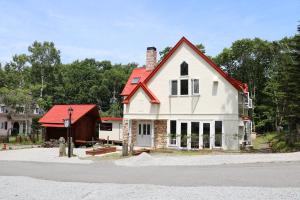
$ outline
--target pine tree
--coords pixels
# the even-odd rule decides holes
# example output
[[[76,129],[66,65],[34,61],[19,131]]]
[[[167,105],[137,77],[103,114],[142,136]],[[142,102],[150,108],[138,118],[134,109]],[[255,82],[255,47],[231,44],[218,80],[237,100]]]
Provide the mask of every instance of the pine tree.
[[[293,144],[297,139],[297,135],[299,134],[300,124],[300,25],[298,25],[298,32],[295,37],[293,42],[291,45],[290,53],[292,60],[291,64],[287,65],[284,71],[283,76],[281,80],[283,83],[284,88],[282,88],[284,93],[284,98],[287,106],[285,113],[285,117],[288,123],[289,128],[289,132],[288,139],[289,144]]]

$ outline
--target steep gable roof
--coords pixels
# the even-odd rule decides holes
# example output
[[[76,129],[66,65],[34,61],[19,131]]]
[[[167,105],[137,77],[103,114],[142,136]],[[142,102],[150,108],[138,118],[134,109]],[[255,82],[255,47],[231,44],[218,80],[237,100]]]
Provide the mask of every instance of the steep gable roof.
[[[145,67],[134,68],[123,90],[121,94],[123,96],[127,96],[137,87],[139,82],[141,82],[143,82],[152,71],[147,71]],[[132,82],[134,78],[139,78],[139,81],[138,83],[134,84]]]
[[[248,88],[247,84],[245,84],[239,81],[234,79],[227,74],[209,58],[204,54],[194,45],[188,40],[184,37],[182,37],[177,43],[168,53],[158,64],[151,72],[151,73],[147,75],[142,83],[143,84],[144,84],[148,89],[147,84],[155,74],[159,73],[158,72],[167,61],[176,51],[183,43],[187,44],[191,49],[203,59],[214,69],[223,77],[235,88],[240,91],[247,92]],[[137,90],[136,87],[131,92],[125,99],[122,103],[128,104],[131,98]],[[149,92],[152,92],[149,90],[148,88]]]
[[[158,99],[151,91],[147,86],[145,83],[141,82],[133,89],[133,91],[128,95],[130,96],[127,96],[123,102],[124,104],[128,104],[129,103],[131,98],[139,88],[143,89],[146,94],[150,99],[150,102],[154,104],[158,104],[160,103]]]
[[[96,119],[99,118],[99,115],[97,107],[95,104],[87,104],[85,105],[73,104],[71,105],[55,105],[38,121],[43,125],[41,126],[56,127],[63,127],[64,119],[68,119],[68,108],[72,106],[73,111],[71,120],[72,124],[76,123],[78,120],[91,111],[95,112]]]

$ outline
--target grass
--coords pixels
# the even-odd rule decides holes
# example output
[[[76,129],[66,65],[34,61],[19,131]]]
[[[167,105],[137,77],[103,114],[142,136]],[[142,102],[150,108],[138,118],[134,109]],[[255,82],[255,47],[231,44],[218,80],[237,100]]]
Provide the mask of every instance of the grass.
[[[34,142],[30,140],[29,136],[27,136],[20,134],[21,135],[17,135],[21,138],[21,142],[18,142],[17,140],[17,136],[10,136],[9,139],[9,143],[7,144],[22,145],[37,145],[42,144],[43,140],[42,141],[42,136],[40,133],[38,139],[34,144]],[[4,143],[3,141],[2,143]]]
[[[267,143],[268,144],[269,144],[272,151],[273,152],[289,152],[300,151],[300,142],[298,142],[293,145],[289,145],[286,141],[286,133],[284,132],[279,132],[281,133],[275,132],[269,132],[262,135],[258,135],[256,139],[253,141],[253,145],[254,149],[259,150],[265,147]]]

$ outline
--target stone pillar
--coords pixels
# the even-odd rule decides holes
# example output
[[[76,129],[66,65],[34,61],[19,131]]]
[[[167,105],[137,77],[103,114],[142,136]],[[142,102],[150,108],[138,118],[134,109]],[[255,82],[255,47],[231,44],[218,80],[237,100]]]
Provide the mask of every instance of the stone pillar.
[[[168,139],[167,132],[167,120],[155,120],[154,122],[154,126],[155,144],[155,148],[166,148],[167,146],[167,137]]]

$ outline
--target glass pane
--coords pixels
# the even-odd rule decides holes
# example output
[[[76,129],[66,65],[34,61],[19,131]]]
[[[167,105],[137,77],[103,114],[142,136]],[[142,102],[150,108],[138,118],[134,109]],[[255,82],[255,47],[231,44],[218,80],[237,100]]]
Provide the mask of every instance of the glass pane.
[[[146,124],[143,124],[143,135],[146,135]]]
[[[195,94],[199,94],[199,79],[194,79],[193,82],[193,93]]]
[[[139,133],[137,134],[141,135],[142,131],[141,130],[141,124],[139,124]]]
[[[186,78],[185,80],[181,80],[181,84],[180,82],[181,86],[181,95],[188,95],[188,81]]]
[[[180,75],[183,76],[188,75],[188,64],[185,62],[184,61],[181,65],[181,71]]]
[[[215,146],[217,147],[221,147],[222,145],[222,121],[216,121],[215,124]]]
[[[172,87],[171,91],[172,89],[171,93],[172,91],[171,95],[177,95],[177,80],[173,80],[172,83],[171,87]]]
[[[147,135],[150,135],[151,127],[150,129],[150,124],[147,124]]]
[[[181,147],[187,147],[187,123],[181,123]]]
[[[203,123],[203,147],[206,148],[210,148],[210,123]]]
[[[176,145],[176,122],[177,121],[173,120],[171,121],[170,122],[170,144],[175,145]]]
[[[200,131],[199,126],[199,122],[192,122],[191,125],[191,148],[199,148],[199,129]]]

